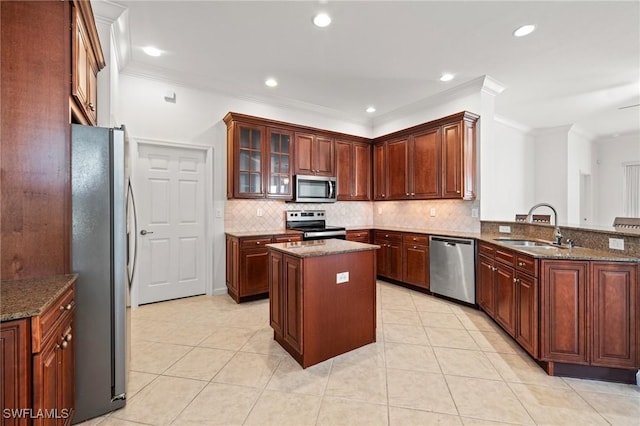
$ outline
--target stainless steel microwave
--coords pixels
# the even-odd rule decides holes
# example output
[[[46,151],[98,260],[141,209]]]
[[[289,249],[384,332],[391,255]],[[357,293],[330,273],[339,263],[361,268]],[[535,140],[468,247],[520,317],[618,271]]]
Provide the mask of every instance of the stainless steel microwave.
[[[294,180],[294,201],[304,203],[331,203],[336,201],[336,177],[304,175],[295,175]]]

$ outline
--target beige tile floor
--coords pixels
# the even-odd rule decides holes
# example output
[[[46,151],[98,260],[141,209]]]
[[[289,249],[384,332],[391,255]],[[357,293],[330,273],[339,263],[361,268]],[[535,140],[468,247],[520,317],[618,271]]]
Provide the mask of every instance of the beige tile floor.
[[[548,425],[640,425],[640,387],[594,381],[549,377],[504,333],[481,312],[384,282],[378,282],[378,315],[377,342],[303,370],[273,339],[269,323],[268,299],[237,305],[227,296],[200,296],[139,307],[132,315],[132,354],[127,404],[125,408],[82,424],[86,425],[205,425],[482,425],[499,424]]]

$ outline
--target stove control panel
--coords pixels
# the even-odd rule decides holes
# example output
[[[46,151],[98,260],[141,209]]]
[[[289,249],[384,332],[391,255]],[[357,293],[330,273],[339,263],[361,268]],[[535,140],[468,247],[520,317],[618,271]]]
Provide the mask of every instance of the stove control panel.
[[[304,211],[300,210],[292,210],[286,212],[286,221],[302,221],[321,220],[325,220],[325,211],[323,210]]]

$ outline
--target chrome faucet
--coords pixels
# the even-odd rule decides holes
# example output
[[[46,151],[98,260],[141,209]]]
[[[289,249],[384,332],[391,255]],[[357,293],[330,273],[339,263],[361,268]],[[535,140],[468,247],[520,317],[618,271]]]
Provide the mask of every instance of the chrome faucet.
[[[558,222],[558,217],[557,212],[554,207],[547,203],[540,203],[533,206],[529,211],[527,215],[527,220],[529,223],[533,223],[533,213],[537,208],[542,207],[547,207],[551,209],[554,215],[554,225],[555,227],[554,242],[553,244],[557,245],[561,245],[562,236]]]

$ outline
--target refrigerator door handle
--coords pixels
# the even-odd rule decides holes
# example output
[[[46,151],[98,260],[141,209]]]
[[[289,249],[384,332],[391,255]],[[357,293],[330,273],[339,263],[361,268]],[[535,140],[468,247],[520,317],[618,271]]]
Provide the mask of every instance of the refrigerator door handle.
[[[132,215],[134,228],[132,234],[134,237],[133,239],[135,243],[134,248],[134,252],[132,264],[130,273],[129,278],[129,284],[131,287],[135,275],[135,271],[137,263],[137,228],[137,214],[134,193],[132,187],[130,179],[128,182],[128,197],[130,197],[132,208]],[[127,239],[127,245],[131,242]]]

